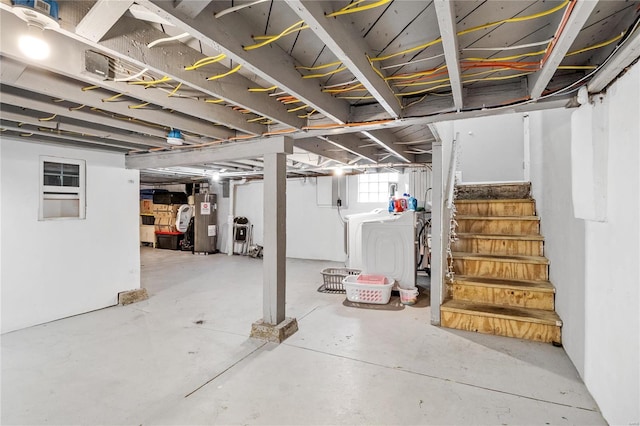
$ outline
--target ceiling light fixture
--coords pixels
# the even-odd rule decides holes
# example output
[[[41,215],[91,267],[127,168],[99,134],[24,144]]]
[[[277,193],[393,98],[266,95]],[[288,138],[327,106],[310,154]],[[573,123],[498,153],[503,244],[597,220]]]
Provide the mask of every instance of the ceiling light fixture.
[[[48,28],[59,28],[58,17],[58,6],[56,1],[52,0],[13,0],[12,12],[21,19],[27,22],[29,32],[19,37],[18,46],[24,55],[31,59],[38,60],[46,59],[50,53],[50,47],[43,37],[43,31]]]

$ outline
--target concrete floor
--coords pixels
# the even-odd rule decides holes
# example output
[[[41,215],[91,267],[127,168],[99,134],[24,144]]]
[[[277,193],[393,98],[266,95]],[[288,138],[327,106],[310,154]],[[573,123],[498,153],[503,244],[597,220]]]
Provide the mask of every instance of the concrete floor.
[[[238,256],[214,255],[207,256],[142,247],[142,284],[149,290],[150,300],[131,305],[110,308],[2,335],[2,367],[1,424],[63,424],[67,425],[236,424],[302,425],[315,424],[561,424],[606,424],[563,349],[552,345],[431,327],[427,293],[423,292],[416,307],[403,307],[394,294],[390,305],[366,309],[347,305],[344,295],[318,293],[322,269],[336,263],[290,259],[287,264],[287,316],[297,317],[300,330],[279,346],[248,338],[251,323],[261,317],[261,260]]]

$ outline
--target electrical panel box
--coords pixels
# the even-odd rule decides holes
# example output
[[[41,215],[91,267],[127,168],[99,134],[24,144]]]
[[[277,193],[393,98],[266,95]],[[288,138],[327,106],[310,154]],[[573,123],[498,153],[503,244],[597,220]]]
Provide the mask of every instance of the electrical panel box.
[[[99,53],[88,50],[85,53],[85,71],[89,73],[100,77],[104,80],[111,79],[113,78],[113,74],[110,70],[110,63],[111,59],[108,57]]]

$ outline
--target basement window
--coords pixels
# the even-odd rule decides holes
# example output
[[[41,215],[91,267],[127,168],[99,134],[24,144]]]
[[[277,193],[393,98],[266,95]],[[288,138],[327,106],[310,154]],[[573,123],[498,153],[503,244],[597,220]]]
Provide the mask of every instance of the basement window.
[[[358,202],[363,203],[374,203],[387,202],[397,187],[398,177],[398,173],[367,173],[358,175]]]
[[[41,156],[40,161],[40,197],[39,220],[66,219],[85,219],[85,161]]]

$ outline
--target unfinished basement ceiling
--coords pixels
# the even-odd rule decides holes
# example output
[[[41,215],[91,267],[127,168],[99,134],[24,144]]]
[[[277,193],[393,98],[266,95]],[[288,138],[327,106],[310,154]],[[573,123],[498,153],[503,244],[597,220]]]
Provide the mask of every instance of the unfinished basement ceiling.
[[[269,1],[179,1],[143,0],[59,1],[59,28],[48,28],[41,34],[51,45],[51,56],[41,61],[26,60],[17,47],[18,35],[27,32],[27,23],[17,17],[10,1],[0,0],[1,37],[1,133],[36,141],[118,151],[133,157],[151,152],[213,149],[283,134],[294,139],[295,153],[288,158],[289,175],[314,176],[336,165],[377,168],[429,164],[434,137],[429,126],[434,121],[572,105],[577,89],[596,77],[612,53],[621,55],[623,45],[638,41],[639,1],[524,0],[512,1],[317,1],[295,0]],[[185,181],[216,172],[228,177],[261,175],[263,161],[257,156],[243,160],[143,171],[142,182]],[[167,144],[167,133],[178,128],[184,136],[183,146]],[[637,59],[638,48],[625,53],[628,62]]]

